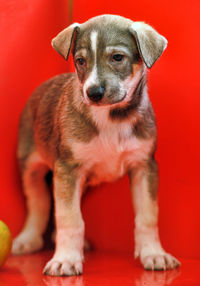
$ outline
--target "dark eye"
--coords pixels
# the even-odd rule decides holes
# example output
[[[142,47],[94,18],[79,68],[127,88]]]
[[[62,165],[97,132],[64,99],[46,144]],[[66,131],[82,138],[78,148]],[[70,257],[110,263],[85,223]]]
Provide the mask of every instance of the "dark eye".
[[[86,60],[83,58],[78,58],[76,61],[77,64],[81,66],[85,65],[86,64]]]
[[[113,54],[112,60],[115,61],[119,62],[123,60],[124,56],[124,55],[119,54],[115,54],[114,56]]]

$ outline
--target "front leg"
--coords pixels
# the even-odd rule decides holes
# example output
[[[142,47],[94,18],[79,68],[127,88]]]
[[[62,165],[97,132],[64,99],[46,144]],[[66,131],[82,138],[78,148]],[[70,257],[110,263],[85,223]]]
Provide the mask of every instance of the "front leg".
[[[140,166],[136,169],[131,170],[129,174],[130,179],[130,183],[133,200],[135,211],[135,257],[139,257],[141,262],[145,269],[152,270],[163,270],[175,268],[179,266],[180,262],[175,258],[166,252],[161,245],[159,236],[158,227],[158,204],[157,200],[158,180],[158,168],[155,159],[152,159],[151,161],[144,164]]]
[[[44,269],[44,274],[55,276],[65,276],[78,275],[82,273],[83,250],[84,240],[84,223],[82,218],[80,206],[81,192],[81,186],[82,180],[77,174],[77,164],[68,164],[60,162],[56,162],[54,172],[54,191],[55,209],[56,231],[56,249],[53,257],[47,264]]]

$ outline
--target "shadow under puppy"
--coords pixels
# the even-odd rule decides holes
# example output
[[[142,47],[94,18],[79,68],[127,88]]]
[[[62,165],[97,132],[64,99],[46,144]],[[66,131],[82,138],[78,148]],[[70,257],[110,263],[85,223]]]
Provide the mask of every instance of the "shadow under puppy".
[[[131,191],[136,214],[135,223],[135,256],[139,257],[145,269],[160,270],[176,268],[180,264],[174,257],[164,251],[161,245],[158,232],[158,207],[157,200],[158,178],[158,168],[154,156],[156,145],[156,124],[153,110],[148,96],[146,84],[146,67],[150,68],[161,55],[167,45],[167,40],[148,25],[142,22],[135,22],[119,16],[109,15],[103,15],[91,19],[82,24],[75,23],[64,30],[53,39],[52,46],[67,60],[71,49],[77,73],[61,74],[42,84],[33,94],[26,105],[21,117],[19,131],[18,155],[20,166],[24,191],[27,198],[27,207],[28,213],[23,230],[14,241],[12,252],[16,254],[30,253],[42,248],[43,244],[42,236],[47,225],[50,209],[50,198],[44,178],[49,170],[53,170],[56,230],[56,248],[53,258],[49,261],[44,269],[44,273],[48,275],[77,275],[82,273],[84,234],[84,222],[81,215],[80,202],[83,191],[87,186],[116,180],[125,174],[129,174]]]

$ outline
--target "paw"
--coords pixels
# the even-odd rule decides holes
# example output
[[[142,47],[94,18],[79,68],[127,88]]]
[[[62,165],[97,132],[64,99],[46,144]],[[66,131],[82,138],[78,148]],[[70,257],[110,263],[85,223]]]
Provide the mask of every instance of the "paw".
[[[43,271],[43,272],[45,275],[56,276],[73,276],[82,274],[83,270],[82,262],[83,261],[79,260],[75,262],[71,262],[69,259],[63,260],[55,259],[53,258],[47,263]]]
[[[42,237],[37,235],[33,235],[32,233],[26,232],[22,232],[18,237],[14,239],[12,247],[11,253],[17,255],[27,254],[35,252],[39,250],[43,247],[43,239]]]
[[[148,255],[140,259],[144,267],[144,269],[149,270],[167,270],[177,268],[181,264],[176,258],[169,254],[165,253],[162,254]]]

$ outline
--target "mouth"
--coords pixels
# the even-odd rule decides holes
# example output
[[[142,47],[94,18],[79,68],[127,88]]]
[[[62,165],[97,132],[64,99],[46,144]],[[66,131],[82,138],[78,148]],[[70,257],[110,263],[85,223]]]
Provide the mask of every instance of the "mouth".
[[[116,100],[115,99],[113,96],[112,100],[110,95],[106,95],[105,93],[105,95],[102,99],[102,100],[96,102],[91,100],[86,96],[83,95],[81,96],[83,103],[89,106],[97,106],[101,107],[106,106],[113,106],[121,104],[123,105],[123,103],[127,103],[127,100],[125,100],[127,96],[127,92],[125,91],[122,97],[123,98],[120,98]]]

